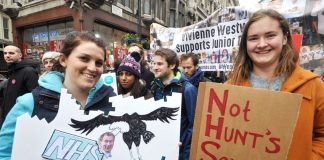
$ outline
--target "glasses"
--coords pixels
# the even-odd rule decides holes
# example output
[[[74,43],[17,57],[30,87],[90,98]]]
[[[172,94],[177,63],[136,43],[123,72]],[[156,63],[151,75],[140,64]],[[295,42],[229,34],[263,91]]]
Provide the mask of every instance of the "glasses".
[[[7,54],[13,55],[17,53],[14,52],[3,52],[5,56]]]

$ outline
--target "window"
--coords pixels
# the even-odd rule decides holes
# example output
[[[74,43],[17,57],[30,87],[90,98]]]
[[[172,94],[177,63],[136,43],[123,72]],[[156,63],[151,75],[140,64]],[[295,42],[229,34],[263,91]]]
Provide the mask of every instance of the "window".
[[[178,27],[182,27],[185,26],[185,4],[183,3],[179,3],[178,14],[179,12],[178,19],[179,17],[178,23]]]
[[[166,21],[166,1],[164,0],[162,2],[162,20],[165,21]]]
[[[131,8],[131,0],[118,0],[119,3],[126,7]]]
[[[170,10],[170,27],[175,27],[175,16],[176,18],[175,14],[175,10]]]
[[[160,19],[161,20],[165,21],[166,17],[166,1],[164,0],[159,0],[155,2],[157,3],[157,7],[158,8],[156,12],[156,17]],[[173,9],[174,8],[175,9],[175,3],[171,4],[174,5]]]
[[[144,14],[149,14],[150,16],[151,12],[151,0],[143,0],[144,2],[143,7],[144,5]]]
[[[176,22],[176,0],[170,0],[170,27],[176,27],[175,20]]]
[[[9,19],[5,17],[3,17],[3,27],[4,37],[5,39],[9,39]]]
[[[172,9],[176,9],[176,0],[170,0],[170,8]]]
[[[160,7],[162,6],[162,2],[163,1],[159,0],[155,2],[157,3],[157,5],[159,9],[157,9],[156,14],[157,12],[157,16],[156,17],[160,19],[161,21],[162,17],[163,10],[159,8]]]
[[[23,41],[27,48],[28,49],[34,54],[34,58],[38,59],[36,55],[40,56],[39,55],[40,53],[44,53],[46,51],[59,51],[61,50],[63,46],[63,42],[67,33],[72,31],[74,30],[73,25],[73,21],[65,21],[63,22],[45,25],[34,27],[24,29],[22,33]]]

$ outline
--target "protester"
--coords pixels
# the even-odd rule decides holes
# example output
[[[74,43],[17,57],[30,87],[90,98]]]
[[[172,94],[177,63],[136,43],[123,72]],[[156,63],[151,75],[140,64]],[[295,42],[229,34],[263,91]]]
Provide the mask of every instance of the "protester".
[[[230,76],[228,83],[236,85],[253,87],[254,88],[262,88],[275,91],[289,92],[299,94],[303,96],[298,118],[293,137],[288,154],[288,160],[294,160],[298,159],[307,160],[324,159],[324,89],[324,85],[318,76],[301,68],[300,66],[296,65],[297,59],[297,55],[294,50],[290,33],[289,25],[285,18],[277,12],[273,10],[260,10],[255,12],[246,24],[242,36],[238,55],[234,65],[234,69]]]
[[[47,52],[43,55],[42,60],[43,66],[44,64],[45,71],[40,77],[40,78],[47,74],[48,72],[52,71],[52,68],[54,64],[58,61],[60,54],[59,52],[55,52],[50,51],[48,52]]]
[[[16,98],[24,94],[32,91],[37,86],[38,74],[36,70],[37,66],[37,64],[36,63],[29,60],[22,60],[22,55],[21,51],[18,47],[10,45],[4,48],[4,58],[8,66],[8,81],[7,86],[5,91],[6,93],[2,102],[2,108],[1,121],[3,122],[6,117],[8,113],[14,105],[16,101]],[[1,128],[2,124],[0,124]]]
[[[143,60],[141,63],[141,67],[142,65],[145,69],[150,70],[150,65],[148,61],[147,60]],[[154,74],[153,73],[153,75],[154,75]]]
[[[119,66],[117,71],[118,79],[118,93],[123,95],[123,97],[132,96],[135,98],[143,97],[146,99],[153,97],[150,91],[146,88],[145,81],[141,79],[141,68],[140,64],[136,62],[134,58],[130,56],[128,56],[123,60]]]
[[[312,23],[317,32],[317,33],[322,44],[324,44],[324,6],[323,8],[324,4],[324,0],[319,0],[321,1],[316,1],[319,3],[315,3],[315,5],[312,10],[311,12],[311,16],[315,17],[312,19],[314,19]],[[315,18],[316,16],[317,18],[317,19]]]
[[[197,95],[197,88],[187,81],[185,77],[183,77],[181,73],[178,69],[179,64],[179,60],[176,53],[170,49],[163,48],[155,51],[154,63],[154,67],[153,67],[155,78],[154,82],[152,84],[152,92],[155,100],[163,99],[167,102],[167,97],[165,96],[170,96],[174,92],[182,93],[181,123],[180,140],[182,144],[180,148],[179,160],[189,160],[192,132],[194,121],[195,112]]]
[[[141,64],[141,63],[144,59],[144,50],[140,45],[133,43],[132,43],[129,48],[128,51],[129,55],[133,57],[137,62]],[[141,65],[141,75],[142,79],[146,82],[146,88],[149,89],[151,88],[151,84],[154,79],[154,75],[150,70],[146,69],[144,65]]]
[[[111,87],[104,85],[102,80],[100,78],[104,68],[104,60],[105,46],[103,41],[97,38],[92,34],[85,32],[71,32],[66,36],[62,50],[62,54],[59,59],[58,63],[54,65],[55,71],[50,72],[38,81],[39,85],[32,93],[25,94],[17,99],[17,102],[13,108],[9,113],[0,132],[0,159],[10,159],[17,118],[25,113],[27,113],[32,116],[36,116],[40,119],[45,118],[46,122],[51,122],[55,117],[58,111],[59,99],[61,89],[64,88],[72,95],[80,106],[86,113],[90,110],[100,110],[108,113],[112,108],[109,102],[109,97],[114,96],[113,90]],[[56,70],[60,70],[61,67],[64,71],[64,73],[56,72]]]
[[[4,78],[1,77],[1,74],[0,76],[0,102],[2,102],[3,102],[6,88],[7,87],[8,79]],[[0,115],[2,114],[3,110],[2,104],[0,103]],[[1,120],[0,118],[0,124],[4,123],[3,122],[2,118]]]
[[[182,54],[181,57],[181,66],[183,70],[184,75],[189,79],[187,80],[197,88],[199,87],[199,83],[202,82],[210,82],[210,80],[208,78],[204,77],[204,73],[198,65],[199,59],[197,55],[193,53],[190,53],[186,54]]]

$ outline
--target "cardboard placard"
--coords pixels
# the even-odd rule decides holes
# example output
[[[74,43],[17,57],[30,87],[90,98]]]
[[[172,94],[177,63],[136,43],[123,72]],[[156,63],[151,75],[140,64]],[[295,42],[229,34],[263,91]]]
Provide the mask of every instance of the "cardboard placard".
[[[301,95],[244,87],[221,84],[213,83],[200,83],[193,134],[190,159],[193,160],[275,160],[286,160],[288,152],[299,113],[299,108],[302,99]]]

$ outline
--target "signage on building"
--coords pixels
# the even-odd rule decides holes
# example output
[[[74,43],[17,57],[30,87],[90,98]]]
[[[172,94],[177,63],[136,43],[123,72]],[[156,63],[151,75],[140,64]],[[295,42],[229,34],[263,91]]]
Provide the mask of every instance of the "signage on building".
[[[123,16],[123,10],[120,8],[114,5],[112,5],[112,13],[121,17]]]

